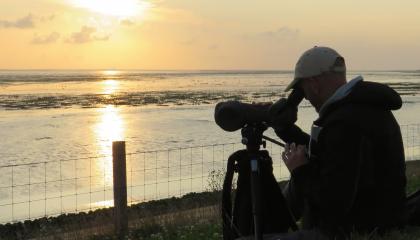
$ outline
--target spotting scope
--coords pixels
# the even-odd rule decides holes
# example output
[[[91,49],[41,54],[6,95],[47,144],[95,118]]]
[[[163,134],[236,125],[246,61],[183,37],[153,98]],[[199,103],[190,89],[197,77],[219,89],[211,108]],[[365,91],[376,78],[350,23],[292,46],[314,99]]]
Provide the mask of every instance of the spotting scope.
[[[267,104],[263,105],[243,103],[239,101],[227,101],[218,103],[215,108],[215,121],[223,130],[232,132],[240,129],[247,125],[253,124],[264,123],[269,123],[271,117],[276,116],[286,109],[290,107],[296,108],[303,99],[304,95],[301,89],[294,89],[287,99],[281,99],[273,104]]]

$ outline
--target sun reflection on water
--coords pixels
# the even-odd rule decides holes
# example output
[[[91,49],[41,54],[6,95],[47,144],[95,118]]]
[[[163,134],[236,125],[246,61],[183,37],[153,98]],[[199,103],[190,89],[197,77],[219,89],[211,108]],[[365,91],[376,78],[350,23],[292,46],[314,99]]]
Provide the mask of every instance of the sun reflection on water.
[[[95,136],[97,140],[98,152],[101,157],[97,159],[95,166],[97,175],[102,176],[100,180],[104,186],[104,187],[109,188],[112,184],[112,177],[113,173],[112,169],[112,141],[121,141],[124,139],[125,129],[125,123],[123,119],[120,114],[120,109],[112,105],[109,105],[104,108],[98,109],[100,115],[98,119],[98,122],[95,127]],[[105,200],[97,204],[109,204],[111,207],[114,202]]]
[[[102,83],[103,90],[102,91],[103,94],[112,94],[116,92],[119,88],[120,83],[119,82],[118,80],[110,79],[106,80],[105,79]]]
[[[92,204],[92,207],[95,208],[103,208],[110,207],[114,206],[114,200],[112,199],[110,200],[99,201]]]
[[[98,139],[106,142],[110,144],[114,141],[118,141],[123,140],[124,136],[124,124],[123,120],[120,115],[120,110],[113,105],[108,105],[104,108],[98,109],[101,113],[101,117],[96,129]],[[109,150],[111,149],[106,149]]]
[[[106,71],[102,71],[102,74],[106,76],[114,76],[120,73],[120,71],[114,70],[104,70]]]
[[[107,71],[102,71],[101,73],[106,80],[102,81],[101,83],[102,93],[105,94],[110,95],[108,94],[113,94],[118,90],[120,86],[120,82],[117,80],[116,79],[120,73],[120,71],[112,70],[105,70]]]

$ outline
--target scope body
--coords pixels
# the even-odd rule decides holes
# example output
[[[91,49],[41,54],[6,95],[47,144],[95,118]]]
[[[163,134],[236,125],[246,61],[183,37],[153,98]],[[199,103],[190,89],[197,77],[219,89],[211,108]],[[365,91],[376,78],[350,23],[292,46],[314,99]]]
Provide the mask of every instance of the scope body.
[[[298,106],[303,99],[304,95],[301,89],[294,89],[287,99],[282,98],[273,104],[263,104],[265,105],[255,104],[243,103],[239,101],[231,101],[221,102],[216,105],[214,117],[216,122],[223,130],[232,132],[240,129],[247,125],[251,124],[268,123],[270,118],[270,116],[274,116],[280,114],[285,110],[290,107],[294,108]]]

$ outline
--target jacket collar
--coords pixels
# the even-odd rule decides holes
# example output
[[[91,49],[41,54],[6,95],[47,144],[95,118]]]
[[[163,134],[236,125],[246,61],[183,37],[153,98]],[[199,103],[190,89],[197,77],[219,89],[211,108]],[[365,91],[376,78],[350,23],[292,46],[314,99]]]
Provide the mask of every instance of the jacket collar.
[[[350,81],[338,88],[335,92],[322,106],[319,112],[319,116],[322,116],[331,104],[332,104],[344,98],[351,92],[353,88],[358,82],[363,81],[363,80],[362,76],[358,76],[356,77]]]

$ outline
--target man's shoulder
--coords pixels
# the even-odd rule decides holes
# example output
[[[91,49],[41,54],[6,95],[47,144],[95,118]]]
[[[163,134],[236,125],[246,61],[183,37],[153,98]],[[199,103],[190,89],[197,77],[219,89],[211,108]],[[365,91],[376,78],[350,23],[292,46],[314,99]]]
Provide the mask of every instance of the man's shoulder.
[[[322,118],[318,119],[314,124],[321,127],[326,132],[332,132],[327,129],[333,130],[333,135],[341,136],[341,132],[345,132],[348,134],[360,134],[370,136],[376,136],[394,134],[399,131],[398,124],[395,118],[390,110],[386,110],[369,105],[355,104],[346,104],[341,106]]]
[[[326,126],[338,122],[350,124],[366,124],[381,118],[385,115],[389,115],[391,112],[387,110],[381,109],[374,106],[369,105],[365,105],[357,103],[342,103],[344,104],[337,103],[337,105],[333,107],[328,113],[321,116],[314,122],[318,125]]]
[[[328,105],[328,107],[322,111],[318,120],[319,123],[327,123],[333,121],[362,121],[364,124],[370,120],[376,121],[376,119],[386,117],[393,114],[390,111],[399,109],[402,104],[401,98],[397,92],[388,86],[380,83],[362,81],[358,81],[348,94],[343,98]]]
[[[347,113],[356,113],[355,111],[361,111],[357,113],[364,114],[361,116],[347,115],[350,117],[343,117],[344,115],[337,113],[338,117],[333,115],[330,116],[331,119],[327,120],[322,127],[322,130],[319,136],[320,141],[325,144],[329,144],[332,142],[338,142],[341,144],[355,144],[356,139],[363,139],[367,142],[374,144],[380,149],[387,149],[394,155],[398,153],[402,147],[401,132],[397,122],[390,111],[380,114],[375,114],[367,109],[361,109],[358,107],[354,107],[354,111],[349,108]]]

